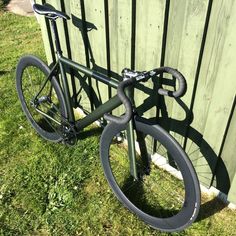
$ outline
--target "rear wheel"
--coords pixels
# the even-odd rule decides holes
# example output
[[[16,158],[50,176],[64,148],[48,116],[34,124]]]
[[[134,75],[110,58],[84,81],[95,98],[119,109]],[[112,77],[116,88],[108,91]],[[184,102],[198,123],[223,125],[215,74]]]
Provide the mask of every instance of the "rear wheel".
[[[16,73],[16,86],[19,98],[24,112],[29,121],[34,128],[42,137],[46,139],[54,142],[58,142],[63,139],[62,134],[62,124],[66,119],[66,107],[64,98],[63,93],[57,80],[55,76],[53,76],[48,80],[47,80],[50,70],[48,66],[38,58],[34,56],[30,55],[21,58],[17,66]],[[39,94],[36,98],[36,96],[39,92]],[[41,88],[43,90],[40,92]]]
[[[196,218],[199,210],[200,202],[200,191],[198,179],[191,163],[185,153],[177,142],[165,131],[160,126],[148,124],[146,120],[141,121],[135,120],[137,147],[136,159],[139,176],[139,180],[134,180],[130,173],[130,168],[127,148],[124,143],[116,143],[114,137],[127,128],[123,125],[119,125],[111,123],[107,126],[102,135],[100,149],[102,163],[107,180],[118,199],[130,210],[136,214],[144,221],[154,228],[169,232],[181,230],[190,225]],[[155,151],[153,149],[155,140],[158,144]]]

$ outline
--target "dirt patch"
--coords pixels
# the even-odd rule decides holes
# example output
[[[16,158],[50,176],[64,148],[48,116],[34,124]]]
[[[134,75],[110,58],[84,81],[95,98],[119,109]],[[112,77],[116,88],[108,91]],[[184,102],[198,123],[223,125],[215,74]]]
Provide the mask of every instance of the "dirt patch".
[[[33,16],[34,14],[32,7],[32,5],[31,0],[11,0],[7,6],[6,7],[7,10],[16,14],[17,14],[25,16]]]

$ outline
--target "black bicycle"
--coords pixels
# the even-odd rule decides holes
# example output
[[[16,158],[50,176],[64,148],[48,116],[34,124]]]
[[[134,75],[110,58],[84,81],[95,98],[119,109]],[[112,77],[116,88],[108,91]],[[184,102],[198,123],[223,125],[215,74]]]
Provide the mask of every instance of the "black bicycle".
[[[113,191],[122,204],[153,228],[168,232],[182,230],[191,224],[197,217],[200,205],[200,193],[199,182],[195,171],[187,155],[175,139],[157,124],[153,124],[147,119],[140,117],[136,109],[132,93],[139,83],[144,83],[150,79],[159,79],[158,75],[169,73],[179,84],[177,90],[171,91],[160,88],[157,92],[161,95],[173,97],[182,97],[186,91],[186,81],[181,73],[171,67],[163,67],[147,71],[139,72],[127,69],[122,70],[123,81],[119,81],[68,59],[62,55],[56,23],[56,18],[70,19],[65,13],[58,11],[49,5],[34,4],[33,8],[36,13],[43,15],[50,20],[52,29],[54,35],[57,60],[50,68],[38,58],[32,55],[28,55],[21,58],[16,68],[16,87],[24,113],[33,127],[44,139],[55,142],[61,142],[74,145],[81,130],[103,116],[109,123],[103,131],[100,144],[100,150],[101,162],[108,182]],[[85,111],[85,117],[75,120],[66,72],[68,67],[118,90],[117,94],[91,112]],[[112,110],[123,104],[125,108],[125,112],[122,116],[118,117],[111,114]],[[124,136],[123,142],[117,139],[118,136]],[[79,77],[81,84],[84,77]],[[83,110],[83,105],[79,106]]]

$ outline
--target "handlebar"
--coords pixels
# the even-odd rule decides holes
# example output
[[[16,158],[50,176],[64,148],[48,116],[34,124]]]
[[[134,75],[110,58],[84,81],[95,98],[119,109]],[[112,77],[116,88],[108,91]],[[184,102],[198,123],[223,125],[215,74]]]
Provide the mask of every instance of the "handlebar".
[[[184,77],[180,72],[175,69],[168,67],[161,67],[147,72],[146,71],[142,72],[138,72],[127,69],[124,69],[122,72],[124,78],[125,78],[118,86],[117,90],[117,94],[120,99],[124,105],[126,110],[125,114],[119,117],[113,115],[107,114],[104,115],[104,118],[109,121],[114,122],[118,124],[124,124],[128,123],[132,116],[133,111],[132,106],[130,99],[126,96],[125,92],[125,88],[137,82],[147,81],[148,79],[161,74],[166,73],[170,74],[175,78],[178,80],[179,87],[176,91],[172,91],[161,88],[158,89],[158,93],[161,95],[173,97],[178,98],[178,97],[182,97],[185,93],[187,89],[187,86],[186,81]]]
[[[170,74],[175,78],[178,80],[179,87],[178,90],[174,91],[172,91],[161,88],[158,89],[158,93],[161,95],[163,95],[177,98],[181,97],[185,94],[187,89],[187,85],[186,81],[184,77],[178,70],[168,67],[159,67],[161,68],[154,69],[155,75],[162,74],[162,73],[166,73]]]
[[[120,99],[124,105],[126,110],[125,114],[119,117],[113,115],[107,114],[104,115],[104,118],[109,121],[114,122],[121,125],[121,124],[125,124],[128,123],[132,116],[132,107],[131,103],[129,99],[126,95],[124,91],[126,87],[130,86],[130,85],[134,84],[135,80],[133,78],[129,78],[129,79],[122,81],[118,86],[117,90],[117,94]]]

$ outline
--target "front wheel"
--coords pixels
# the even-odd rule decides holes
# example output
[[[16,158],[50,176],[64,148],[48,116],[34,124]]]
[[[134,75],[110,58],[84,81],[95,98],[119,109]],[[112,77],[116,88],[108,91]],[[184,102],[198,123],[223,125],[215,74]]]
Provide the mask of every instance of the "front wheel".
[[[100,148],[101,160],[107,180],[114,193],[123,205],[152,227],[164,231],[170,232],[182,230],[191,224],[196,218],[198,214],[200,205],[200,191],[198,179],[192,165],[184,151],[176,141],[164,130],[159,125],[150,125],[146,119],[136,118],[134,122],[136,137],[137,150],[136,157],[137,169],[139,176],[139,180],[134,180],[130,173],[130,168],[127,148],[125,144],[116,142],[114,138],[126,129],[126,125],[118,125],[114,123],[110,123],[105,129],[102,135]]]

